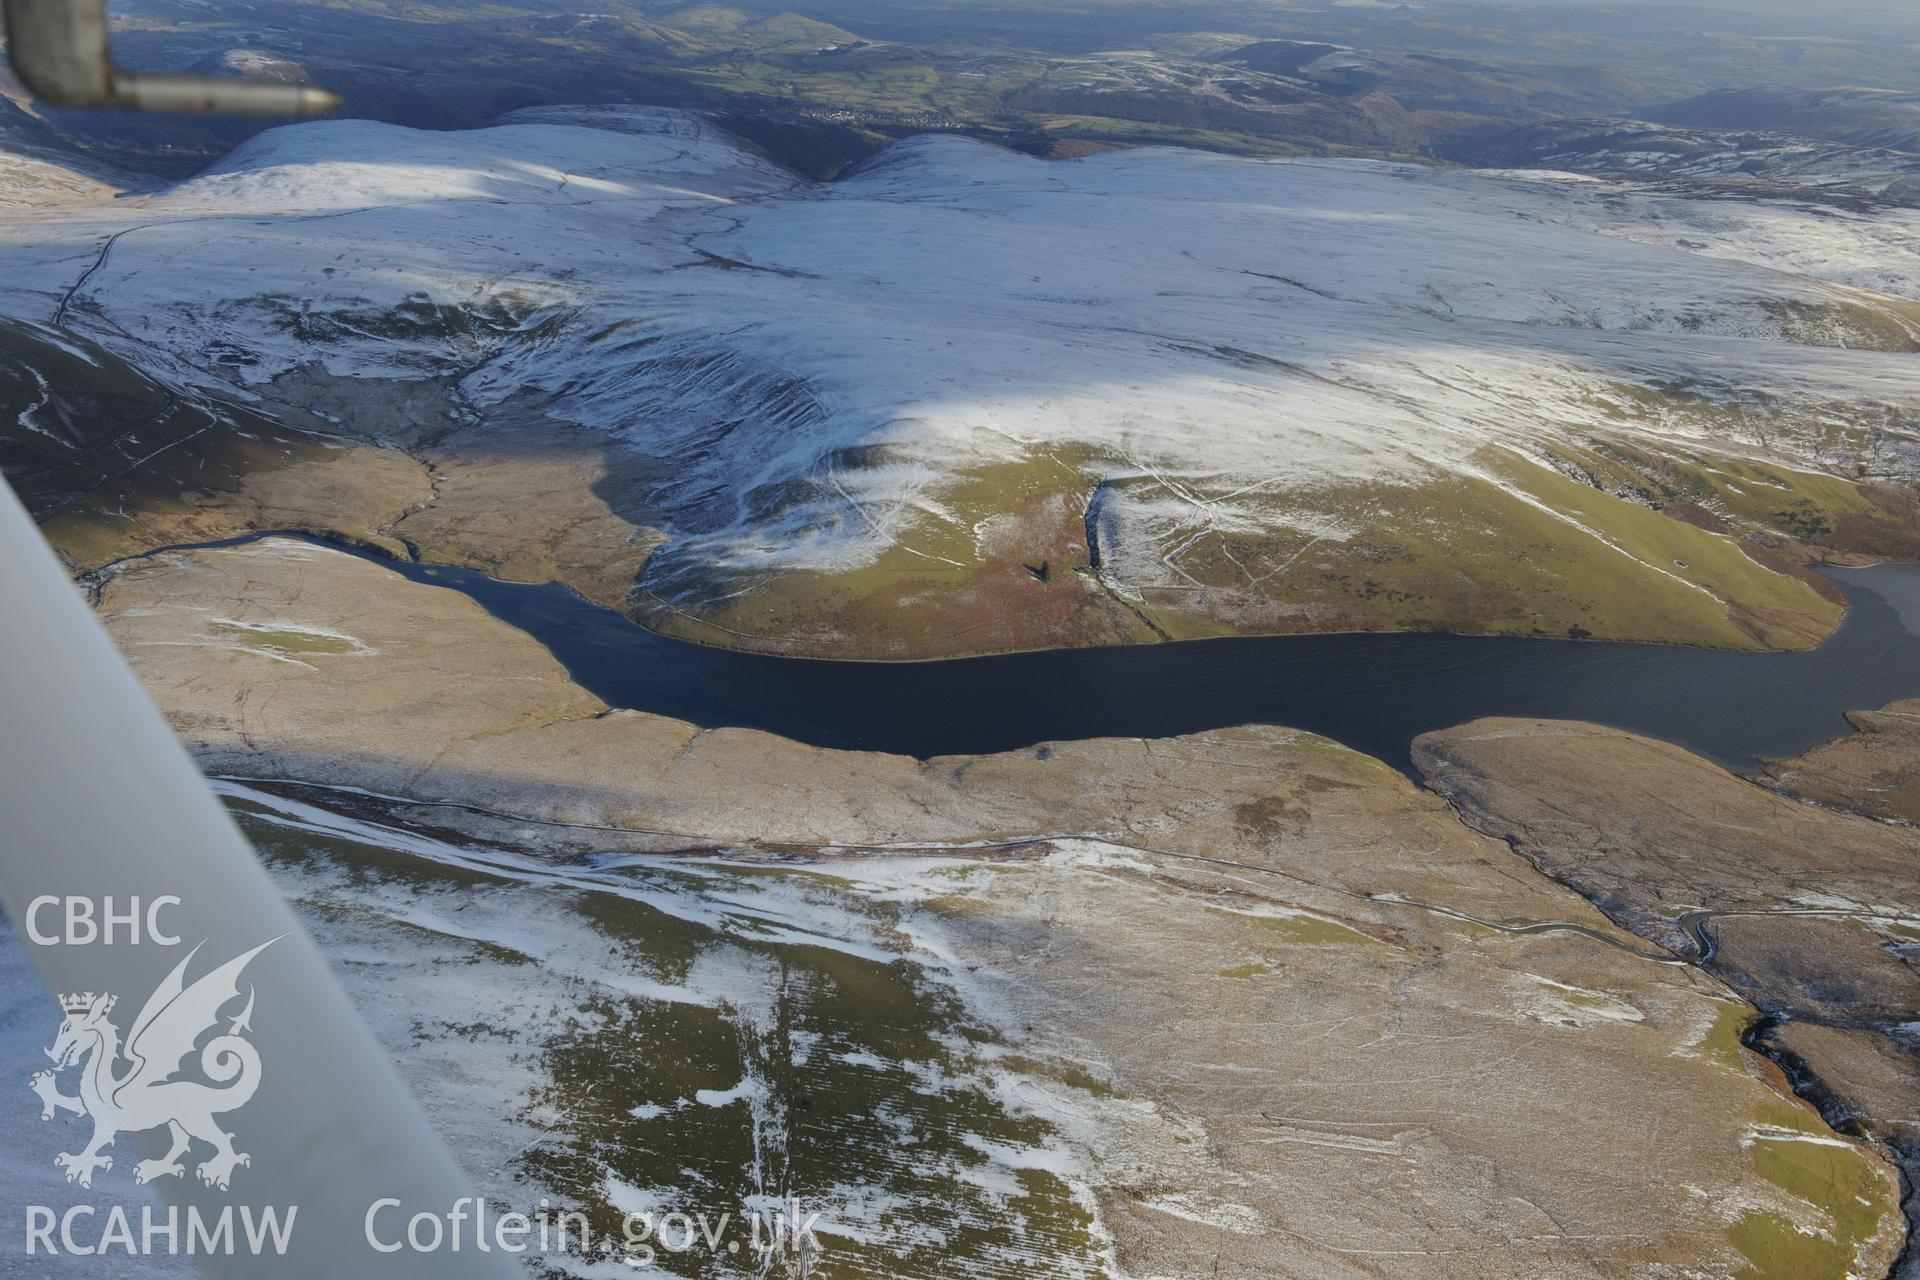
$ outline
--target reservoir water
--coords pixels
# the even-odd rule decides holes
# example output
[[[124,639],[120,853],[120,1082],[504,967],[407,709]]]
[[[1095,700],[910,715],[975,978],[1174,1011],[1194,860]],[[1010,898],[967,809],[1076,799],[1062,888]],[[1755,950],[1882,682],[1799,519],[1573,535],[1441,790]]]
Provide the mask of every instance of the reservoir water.
[[[661,637],[558,586],[505,583],[468,569],[376,561],[411,579],[460,591],[545,645],[577,682],[610,705],[676,717],[707,727],[752,726],[820,746],[888,751],[924,757],[1005,750],[1055,740],[1103,736],[1162,737],[1257,721],[1321,733],[1405,769],[1414,736],[1482,716],[1507,715],[1589,720],[1670,740],[1737,770],[1751,770],[1765,757],[1790,755],[1849,730],[1842,713],[1920,695],[1920,565],[1829,570],[1852,606],[1843,624],[1821,648],[1800,653],[1742,653],[1668,646],[1425,634],[1374,634],[1239,638],[908,663],[824,661],[734,653]]]

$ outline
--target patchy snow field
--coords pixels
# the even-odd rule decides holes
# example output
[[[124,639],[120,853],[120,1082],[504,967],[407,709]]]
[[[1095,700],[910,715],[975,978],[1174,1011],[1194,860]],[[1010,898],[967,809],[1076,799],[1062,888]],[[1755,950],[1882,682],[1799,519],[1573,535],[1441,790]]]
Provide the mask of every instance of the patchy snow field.
[[[1621,540],[1529,481],[1556,442],[1597,431],[1643,443],[1767,451],[1792,466],[1866,463],[1881,475],[1909,473],[1920,397],[1920,215],[1850,216],[1809,205],[1695,201],[1563,174],[1450,172],[1366,161],[1260,161],[1153,148],[1050,163],[948,136],[909,139],[830,187],[800,183],[693,117],[673,112],[582,108],[521,112],[502,128],[437,134],[363,122],[312,123],[262,134],[209,173],[151,196],[0,220],[0,312],[77,329],[170,383],[275,403],[278,376],[317,365],[339,379],[448,378],[474,421],[535,399],[548,416],[593,430],[616,452],[658,461],[641,522],[662,532],[642,584],[662,599],[698,608],[796,574],[849,575],[905,554],[933,572],[972,573],[1008,535],[1010,477],[1042,475],[1076,510],[1055,521],[1065,539],[1098,493],[1097,571],[1119,595],[1225,587],[1281,600],[1302,551],[1363,537],[1379,513],[1349,492],[1460,479],[1556,517],[1563,542]],[[1624,570],[1678,580],[1675,569],[1635,551]],[[383,439],[391,423],[348,420],[344,428]]]
[[[966,893],[991,867],[952,859],[903,857],[842,864],[752,865],[716,860],[599,855],[577,864],[451,843],[225,782],[244,826],[443,1137],[494,1204],[532,1212],[541,1197],[589,1212],[600,1231],[618,1237],[626,1213],[734,1215],[744,1236],[747,1215],[802,1204],[842,1273],[1078,1277],[1102,1274],[1106,1245],[1089,1185],[1091,1128],[1116,1103],[1048,1077],[1007,1047],[1019,1025],[990,978],[958,960],[930,900]],[[692,1258],[706,1275],[808,1275],[799,1258]],[[646,1270],[551,1254],[541,1260],[556,1274],[617,1275]],[[662,1272],[686,1269],[662,1254]]]

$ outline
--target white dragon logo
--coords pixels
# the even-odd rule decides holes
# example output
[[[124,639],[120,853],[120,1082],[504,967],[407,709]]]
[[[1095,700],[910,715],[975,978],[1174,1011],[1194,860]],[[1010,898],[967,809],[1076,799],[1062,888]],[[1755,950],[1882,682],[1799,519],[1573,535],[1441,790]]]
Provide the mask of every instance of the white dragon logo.
[[[183,974],[200,947],[196,946],[155,989],[130,1027],[123,1051],[119,1030],[108,1018],[118,999],[110,994],[63,995],[60,1002],[66,1017],[48,1054],[55,1069],[36,1073],[28,1083],[43,1102],[43,1121],[62,1111],[91,1116],[95,1130],[82,1152],[54,1156],[69,1181],[89,1188],[96,1169],[111,1170],[112,1159],[100,1153],[121,1133],[168,1127],[172,1146],[163,1157],[136,1163],[136,1183],[185,1173],[181,1160],[196,1139],[212,1146],[215,1153],[195,1170],[206,1185],[227,1190],[235,1167],[251,1165],[249,1156],[234,1149],[233,1135],[222,1130],[213,1117],[245,1106],[259,1086],[261,1071],[259,1053],[240,1033],[249,1030],[255,1000],[249,985],[245,1008],[231,1020],[228,1032],[210,1038],[199,1053],[200,1070],[211,1083],[175,1078],[203,1035],[218,1026],[221,1009],[240,995],[238,980],[246,965],[277,938],[242,954],[186,986]],[[78,1063],[82,1066],[78,1097],[60,1093],[57,1074]],[[115,1073],[122,1057],[130,1065]]]

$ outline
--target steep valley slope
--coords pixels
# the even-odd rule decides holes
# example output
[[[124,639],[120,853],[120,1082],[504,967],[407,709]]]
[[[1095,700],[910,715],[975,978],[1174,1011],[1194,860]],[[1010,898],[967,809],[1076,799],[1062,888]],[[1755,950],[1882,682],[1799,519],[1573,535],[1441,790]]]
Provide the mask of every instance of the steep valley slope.
[[[1842,607],[1806,560],[1920,554],[1912,481],[1920,397],[1920,214],[1894,207],[1865,214],[1799,198],[1734,203],[1561,174],[1459,172],[1366,161],[1263,161],[1148,148],[1048,163],[960,138],[912,138],[831,185],[801,181],[693,114],[639,109],[546,108],[455,134],[346,121],[272,130],[199,177],[155,192],[0,211],[0,406],[9,475],[77,571],[97,570],[130,553],[262,528],[299,528],[521,579],[558,580],[664,630],[714,644],[838,656],[907,657],[1255,632],[1438,628],[1781,648],[1817,643]]]

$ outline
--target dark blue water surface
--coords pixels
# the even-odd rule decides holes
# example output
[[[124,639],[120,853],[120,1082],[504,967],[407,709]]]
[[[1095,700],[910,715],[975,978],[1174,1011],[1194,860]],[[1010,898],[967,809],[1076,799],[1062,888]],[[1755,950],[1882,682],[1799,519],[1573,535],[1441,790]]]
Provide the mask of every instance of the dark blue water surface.
[[[819,661],[735,653],[663,638],[561,587],[505,583],[471,570],[382,562],[410,579],[460,591],[545,645],[580,684],[609,705],[666,715],[709,727],[751,726],[821,746],[889,751],[923,757],[1004,750],[1054,740],[1104,736],[1162,737],[1245,723],[1281,724],[1326,735],[1406,770],[1414,736],[1489,714],[1590,720],[1667,739],[1740,771],[1846,732],[1844,712],[1920,695],[1920,565],[1830,571],[1852,606],[1845,622],[1821,648],[1803,653],[1757,654],[1663,646],[1424,634],[1263,637],[1042,652],[920,663]]]

